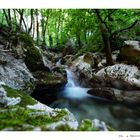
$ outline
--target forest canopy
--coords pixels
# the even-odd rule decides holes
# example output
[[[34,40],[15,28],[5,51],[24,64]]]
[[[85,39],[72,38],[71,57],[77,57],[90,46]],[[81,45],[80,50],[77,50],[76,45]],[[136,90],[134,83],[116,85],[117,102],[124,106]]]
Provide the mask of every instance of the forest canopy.
[[[139,40],[140,38],[140,31],[139,24],[140,24],[139,20],[140,10],[132,9],[74,9],[0,9],[0,24],[7,26],[13,30],[18,31],[22,31],[26,32],[32,36],[35,41],[36,45],[45,47],[46,48],[57,48],[61,50],[67,42],[71,42],[71,43],[77,50],[81,49],[81,52],[92,51],[99,51],[105,47],[105,45],[107,49],[108,44],[113,50],[121,45],[122,41],[130,39]],[[111,51],[110,49],[106,51]]]

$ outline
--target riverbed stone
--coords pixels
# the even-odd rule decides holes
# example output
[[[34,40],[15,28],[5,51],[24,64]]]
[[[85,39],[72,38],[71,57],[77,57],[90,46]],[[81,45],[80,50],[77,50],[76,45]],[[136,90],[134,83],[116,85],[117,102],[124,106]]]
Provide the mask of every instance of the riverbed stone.
[[[124,41],[124,43],[125,45],[121,48],[120,53],[118,57],[118,60],[125,61],[129,64],[131,64],[140,65],[140,60],[139,62],[140,58],[140,42],[139,41],[127,40],[128,41]]]
[[[96,76],[100,78],[98,79],[102,79],[102,80],[106,85],[106,83],[111,86],[115,88],[122,89],[140,89],[140,72],[138,68],[136,66],[123,64],[114,64],[116,65],[109,66],[102,69],[98,71],[95,75]]]
[[[122,102],[132,104],[140,104],[140,91],[138,90],[129,90],[131,91],[123,90],[119,90],[114,88],[102,87],[100,88],[94,88],[90,89],[87,93],[96,97],[101,97],[99,98],[106,99],[112,101]]]

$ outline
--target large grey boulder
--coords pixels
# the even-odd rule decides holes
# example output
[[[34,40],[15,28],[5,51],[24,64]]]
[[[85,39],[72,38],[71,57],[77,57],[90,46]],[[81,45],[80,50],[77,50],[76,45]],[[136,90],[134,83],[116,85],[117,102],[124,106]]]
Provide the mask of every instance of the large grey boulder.
[[[138,68],[136,66],[123,64],[114,64],[116,65],[106,67],[98,71],[95,75],[96,76],[103,81],[105,82],[103,83],[109,84],[114,87],[120,89],[140,89],[140,72]]]
[[[5,63],[1,64],[0,65],[0,81],[4,82],[6,85],[12,88],[16,89],[20,89],[24,90],[28,92],[32,92],[34,88],[34,84],[35,80],[34,78],[26,66],[23,60],[21,59],[17,59],[13,56],[11,52],[0,52],[0,59],[4,60]]]

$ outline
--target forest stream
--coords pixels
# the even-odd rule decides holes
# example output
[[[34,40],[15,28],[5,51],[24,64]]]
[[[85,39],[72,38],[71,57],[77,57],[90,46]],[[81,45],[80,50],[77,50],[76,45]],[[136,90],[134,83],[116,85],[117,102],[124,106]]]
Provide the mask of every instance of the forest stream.
[[[88,88],[84,88],[80,87],[78,83],[75,80],[75,76],[73,72],[69,69],[66,68],[67,76],[67,81],[68,81],[64,88],[61,89],[55,93],[53,93],[54,98],[50,102],[50,97],[47,99],[44,93],[39,98],[40,101],[48,105],[53,108],[66,108],[70,110],[74,115],[79,122],[83,119],[95,119],[97,118],[105,122],[112,127],[117,130],[126,131],[136,131],[140,129],[140,122],[138,106],[137,105],[133,105],[117,103],[101,98],[92,96],[86,93],[90,89]],[[48,94],[48,91],[45,92]]]

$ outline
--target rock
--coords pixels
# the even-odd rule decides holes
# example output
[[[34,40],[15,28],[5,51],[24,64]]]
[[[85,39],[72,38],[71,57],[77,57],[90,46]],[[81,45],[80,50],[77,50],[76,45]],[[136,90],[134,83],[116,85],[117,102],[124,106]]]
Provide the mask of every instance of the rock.
[[[0,103],[4,105],[5,106],[13,106],[19,103],[20,103],[21,99],[20,97],[14,98],[15,97],[10,98],[12,97],[7,97],[7,94],[4,88],[0,85]]]
[[[94,119],[93,121],[94,127],[100,130],[101,131],[108,131],[108,129],[105,123],[106,122],[101,121],[97,119]]]
[[[85,120],[82,120],[81,124],[80,124],[78,129],[81,131],[108,131],[108,129],[105,123],[106,122],[101,121],[97,119],[91,120],[87,119],[83,119]]]
[[[83,61],[91,65],[92,67],[94,64],[94,58],[93,54],[88,52],[88,53],[85,54],[83,58]]]
[[[32,97],[34,97],[34,98],[39,100],[43,103],[46,103],[47,101],[47,106],[48,104],[49,106],[52,101],[56,100],[57,96],[57,94],[56,94],[60,88],[64,87],[64,86],[67,82],[66,76],[63,75],[63,74],[56,72],[51,73],[53,72],[37,71],[33,74],[36,79],[37,79],[36,83],[36,87],[33,93],[32,92]]]
[[[53,130],[60,131],[64,131],[73,130],[77,130],[78,126],[78,123],[73,114],[66,109],[61,110],[63,109],[54,109],[52,112],[51,116],[53,116],[55,118],[59,114],[64,111],[65,113],[65,114],[61,119],[61,120],[55,123],[53,123],[47,126],[47,129],[50,130],[55,131]]]
[[[128,90],[120,90],[112,88],[103,87],[101,88],[96,88],[90,89],[87,93],[91,95],[96,96],[101,98],[106,99],[113,101],[128,103],[135,104],[140,104],[140,91],[136,90],[126,91]]]
[[[117,61],[118,56],[120,52],[120,50],[117,50],[112,52],[112,57],[113,61]]]
[[[30,93],[33,91],[35,83],[35,80],[31,73],[30,73],[23,60],[22,59],[18,59],[14,58],[14,57],[11,52],[0,52],[0,58],[3,58],[6,62],[6,64],[2,65],[0,65],[0,81],[4,82],[6,85],[15,89],[21,89],[26,91]]]
[[[72,65],[74,70],[77,71],[77,70],[82,72],[83,73],[88,77],[92,77],[92,68],[90,64],[83,61],[84,56],[81,56],[79,57],[75,60],[73,61],[73,65]]]
[[[107,84],[111,86],[111,87],[113,86],[115,88],[128,90],[126,89],[140,89],[140,72],[138,68],[136,66],[123,64],[114,64],[116,65],[106,67],[98,71],[95,75],[96,76],[100,78],[98,79],[102,79],[103,82]]]
[[[132,65],[136,64],[134,65],[140,65],[140,60],[139,62],[140,58],[140,45],[139,41],[133,41],[129,40],[124,42],[126,44],[121,48],[120,53],[118,57],[118,60],[125,61],[127,61],[128,64],[134,64]]]
[[[74,48],[71,46],[73,46],[71,41],[69,40],[65,45],[65,46],[62,52],[62,57],[66,56],[67,55],[73,54],[74,52]]]
[[[14,38],[16,38],[15,43],[14,49],[15,47],[16,49],[16,53],[18,53],[18,50],[21,54],[22,52],[23,51],[25,59],[25,63],[29,70],[33,72],[37,70],[48,70],[48,67],[45,67],[44,63],[43,62],[42,53],[40,49],[39,47],[38,49],[37,45],[36,47],[32,38],[29,34],[25,33],[20,33]],[[20,49],[17,49],[18,48]]]
[[[97,68],[101,67],[99,66],[102,60],[102,55],[101,55],[97,53],[87,53],[82,56],[80,56],[72,62],[72,66],[71,67],[73,70],[74,71],[77,73],[84,75],[86,75],[84,76],[88,79],[91,79],[95,71],[99,69]],[[77,76],[80,77],[80,76],[81,75]],[[81,77],[82,79],[82,76]]]
[[[49,115],[52,111],[53,109],[39,102],[35,103],[37,104],[31,105],[27,105],[27,108],[36,110],[40,110],[44,111],[48,113],[47,115]],[[41,111],[40,113],[42,113]]]
[[[62,57],[61,63],[64,64],[69,65],[67,66],[71,66],[73,61],[75,60],[75,56],[73,55],[67,55],[64,57]]]
[[[115,95],[113,90],[109,88],[93,88],[91,89],[90,89],[87,93],[94,96],[101,97],[102,98],[111,100],[115,100]]]
[[[40,87],[46,87],[46,88],[50,87],[55,88],[53,87],[57,87],[61,86],[60,87],[66,84],[67,81],[65,76],[60,73],[55,72],[57,73],[42,71],[37,71],[33,73],[34,77],[37,79],[36,83],[37,85],[35,86],[39,88]]]

